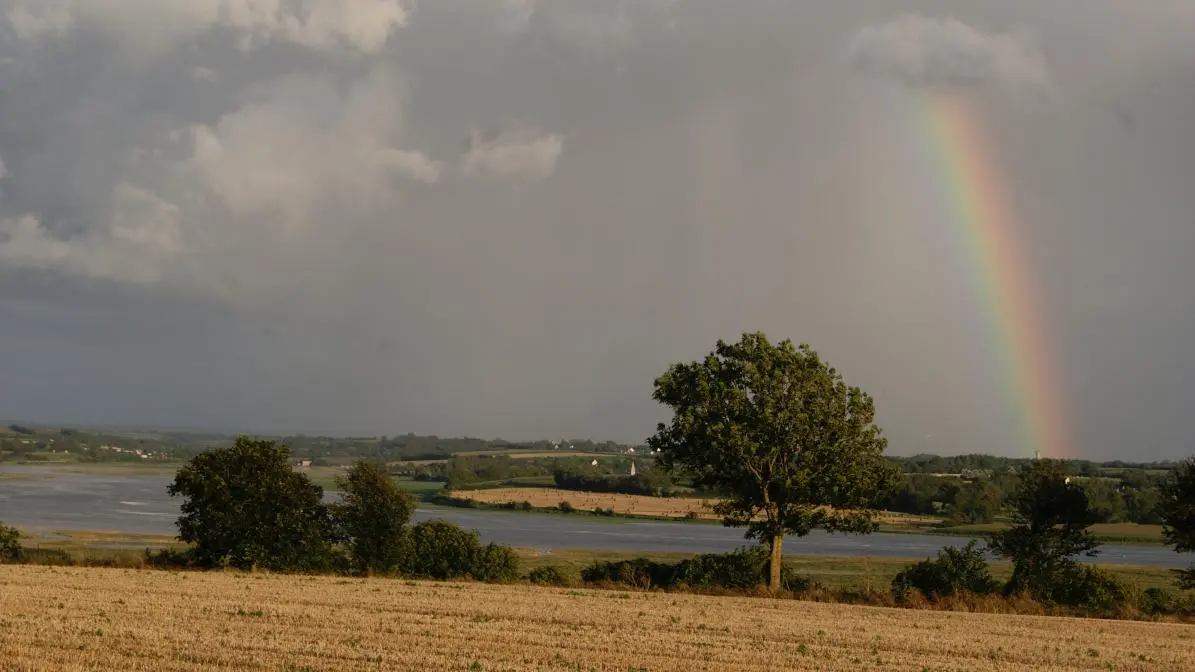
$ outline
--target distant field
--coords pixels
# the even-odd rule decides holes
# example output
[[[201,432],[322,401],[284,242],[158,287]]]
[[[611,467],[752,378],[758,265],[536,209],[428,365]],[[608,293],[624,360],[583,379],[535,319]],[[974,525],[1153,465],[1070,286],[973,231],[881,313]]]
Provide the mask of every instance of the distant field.
[[[495,455],[509,456],[513,459],[547,458],[558,457],[615,457],[620,455],[613,453],[602,453],[575,451],[529,451],[507,450],[482,450],[480,451],[467,451],[454,453],[454,456],[472,456]]]
[[[1003,671],[1152,670],[1195,669],[1195,627],[1173,624],[899,610],[779,600],[505,586],[229,573],[188,573],[2,566],[0,570],[0,659],[5,669],[25,671],[266,669],[298,671],[393,670],[666,672],[671,671],[825,670],[839,672],[863,669]]]
[[[713,513],[706,508],[707,501],[696,498],[670,498],[610,493],[596,493],[546,488],[495,488],[479,490],[453,491],[453,496],[493,504],[528,501],[536,508],[556,507],[561,501],[568,501],[574,508],[585,510],[613,508],[616,513],[624,514],[683,518],[689,512],[696,512],[698,516],[713,519]]]
[[[721,520],[711,509],[715,500],[692,497],[657,497],[616,493],[598,493],[537,487],[533,488],[499,488],[475,490],[457,490],[452,493],[454,497],[492,504],[529,501],[536,508],[557,507],[562,500],[579,510],[612,509],[618,514],[660,517],[683,518],[692,512],[701,520]],[[935,523],[938,519],[894,513],[883,513],[877,519],[882,523],[894,525],[929,524]]]
[[[1142,525],[1131,523],[1106,523],[1092,525],[1090,529],[1101,540],[1110,543],[1163,543],[1162,525]],[[1000,523],[952,526],[941,531],[949,534],[972,535],[980,535],[1004,529],[1008,526]]]
[[[438,492],[443,489],[444,483],[436,481],[418,481],[411,479],[403,479],[401,478],[396,480],[402,488],[410,492],[418,494]]]

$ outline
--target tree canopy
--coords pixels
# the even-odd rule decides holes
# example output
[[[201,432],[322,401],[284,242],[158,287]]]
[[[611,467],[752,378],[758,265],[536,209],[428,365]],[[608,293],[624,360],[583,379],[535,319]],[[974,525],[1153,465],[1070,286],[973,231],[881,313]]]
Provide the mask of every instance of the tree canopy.
[[[179,470],[168,488],[169,495],[184,497],[178,522],[180,540],[194,544],[193,558],[199,565],[211,567],[226,565],[244,569],[255,567],[276,570],[321,569],[331,560],[329,509],[324,505],[322,488],[291,468],[289,449],[272,441],[256,440],[242,436],[232,446],[198,454]]]
[[[1059,576],[1075,567],[1075,555],[1095,556],[1100,544],[1088,528],[1098,518],[1091,509],[1084,488],[1070,478],[1063,462],[1043,459],[1032,462],[1022,470],[1018,487],[1009,499],[1013,509],[1013,527],[992,536],[988,546],[996,553],[1013,561],[1013,575],[1005,590],[1010,593],[1029,592],[1040,600],[1052,594]]]
[[[1160,509],[1163,522],[1163,534],[1168,544],[1172,545],[1177,552],[1195,552],[1195,458],[1189,458],[1183,462],[1170,475],[1162,488]],[[1179,571],[1180,583],[1184,588],[1195,588],[1195,564],[1191,568]]]
[[[336,524],[337,535],[347,548],[351,564],[357,572],[387,574],[397,571],[404,558],[407,525],[415,509],[415,503],[410,494],[398,486],[382,464],[374,461],[356,461],[344,476],[337,477],[337,484],[341,492],[341,501],[332,507],[333,518]]]
[[[697,486],[722,492],[726,498],[715,507],[727,526],[746,526],[748,537],[771,543],[769,586],[778,590],[784,534],[805,536],[814,529],[862,533],[875,530],[871,507],[879,491],[889,483],[894,471],[883,455],[886,443],[876,422],[873,399],[857,387],[847,386],[841,375],[806,344],[796,346],[788,339],[773,345],[763,333],[745,333],[737,344],[718,341],[715,350],[703,360],[673,365],[655,381],[654,400],[670,407],[675,415],[669,425],[660,424],[648,443],[666,469],[686,472]]]

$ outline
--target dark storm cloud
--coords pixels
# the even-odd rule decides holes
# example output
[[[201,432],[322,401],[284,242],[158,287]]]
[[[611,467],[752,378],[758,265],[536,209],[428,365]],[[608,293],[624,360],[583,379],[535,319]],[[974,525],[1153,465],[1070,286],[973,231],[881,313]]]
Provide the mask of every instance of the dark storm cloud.
[[[662,413],[650,400],[650,382],[670,361],[703,355],[716,340],[754,329],[811,343],[875,397],[894,450],[1021,452],[978,323],[983,314],[918,138],[911,92],[873,85],[875,77],[972,91],[1050,89],[1048,100],[979,97],[1037,269],[1076,431],[1087,455],[1173,455],[1195,387],[1172,362],[1189,360],[1192,226],[1192,12],[1186,3],[1153,3],[1149,11],[1107,0],[1066,7],[1036,3],[846,3],[673,1],[315,2],[224,0],[0,0],[0,374],[0,417],[284,430],[643,439]]]

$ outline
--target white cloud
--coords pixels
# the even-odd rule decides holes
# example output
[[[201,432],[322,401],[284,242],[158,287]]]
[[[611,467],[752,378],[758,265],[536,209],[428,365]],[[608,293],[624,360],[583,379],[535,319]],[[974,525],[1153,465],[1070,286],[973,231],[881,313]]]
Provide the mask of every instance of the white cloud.
[[[329,76],[301,74],[288,75],[255,88],[249,103],[225,115],[212,125],[194,125],[190,130],[194,150],[186,166],[187,175],[204,184],[233,215],[264,217],[290,231],[308,226],[318,205],[332,198],[351,210],[357,204],[393,198],[397,183],[407,179],[430,184],[440,179],[440,165],[418,152],[397,147],[394,143],[401,133],[401,87],[397,78],[386,69],[378,69],[345,87]]]
[[[497,177],[518,178],[534,182],[544,180],[554,172],[556,163],[563,150],[563,136],[559,134],[538,134],[523,132],[506,133],[487,141],[483,140],[477,131],[473,131],[470,150],[464,158],[463,169],[466,174],[486,173]]]
[[[985,33],[953,18],[937,18],[907,13],[887,23],[865,27],[853,36],[849,45],[849,57],[853,67],[864,74],[896,80],[911,86],[938,87],[958,87],[991,85],[1040,87],[1049,85],[1050,76],[1044,55],[1026,39],[1003,33]]]

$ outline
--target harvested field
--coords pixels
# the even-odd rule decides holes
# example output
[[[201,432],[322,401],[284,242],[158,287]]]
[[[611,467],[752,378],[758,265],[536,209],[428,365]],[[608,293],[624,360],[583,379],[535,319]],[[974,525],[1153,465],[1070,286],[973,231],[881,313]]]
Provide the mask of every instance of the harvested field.
[[[558,506],[562,501],[567,501],[576,509],[587,510],[612,508],[616,513],[623,514],[682,518],[690,512],[696,512],[701,518],[716,519],[710,508],[714,501],[695,498],[671,497],[658,497],[612,493],[599,493],[547,488],[495,488],[487,489],[453,491],[453,497],[494,504],[529,501],[536,508],[549,508]]]
[[[0,667],[6,670],[205,670],[228,669],[309,670],[588,670],[611,671],[855,670],[878,667],[893,670],[1195,670],[1195,627],[1186,625],[883,609],[780,600],[363,579],[228,573],[202,573],[1,566],[0,579]]]
[[[561,501],[568,501],[574,508],[586,511],[598,508],[612,509],[619,514],[679,518],[683,518],[691,512],[696,513],[698,518],[708,520],[721,520],[720,516],[713,513],[712,507],[716,500],[691,497],[659,497],[613,493],[600,493],[548,488],[495,488],[487,489],[453,491],[452,496],[492,504],[529,502],[536,508],[549,508],[558,506]],[[938,519],[886,512],[876,517],[879,523],[889,524],[933,523]]]

